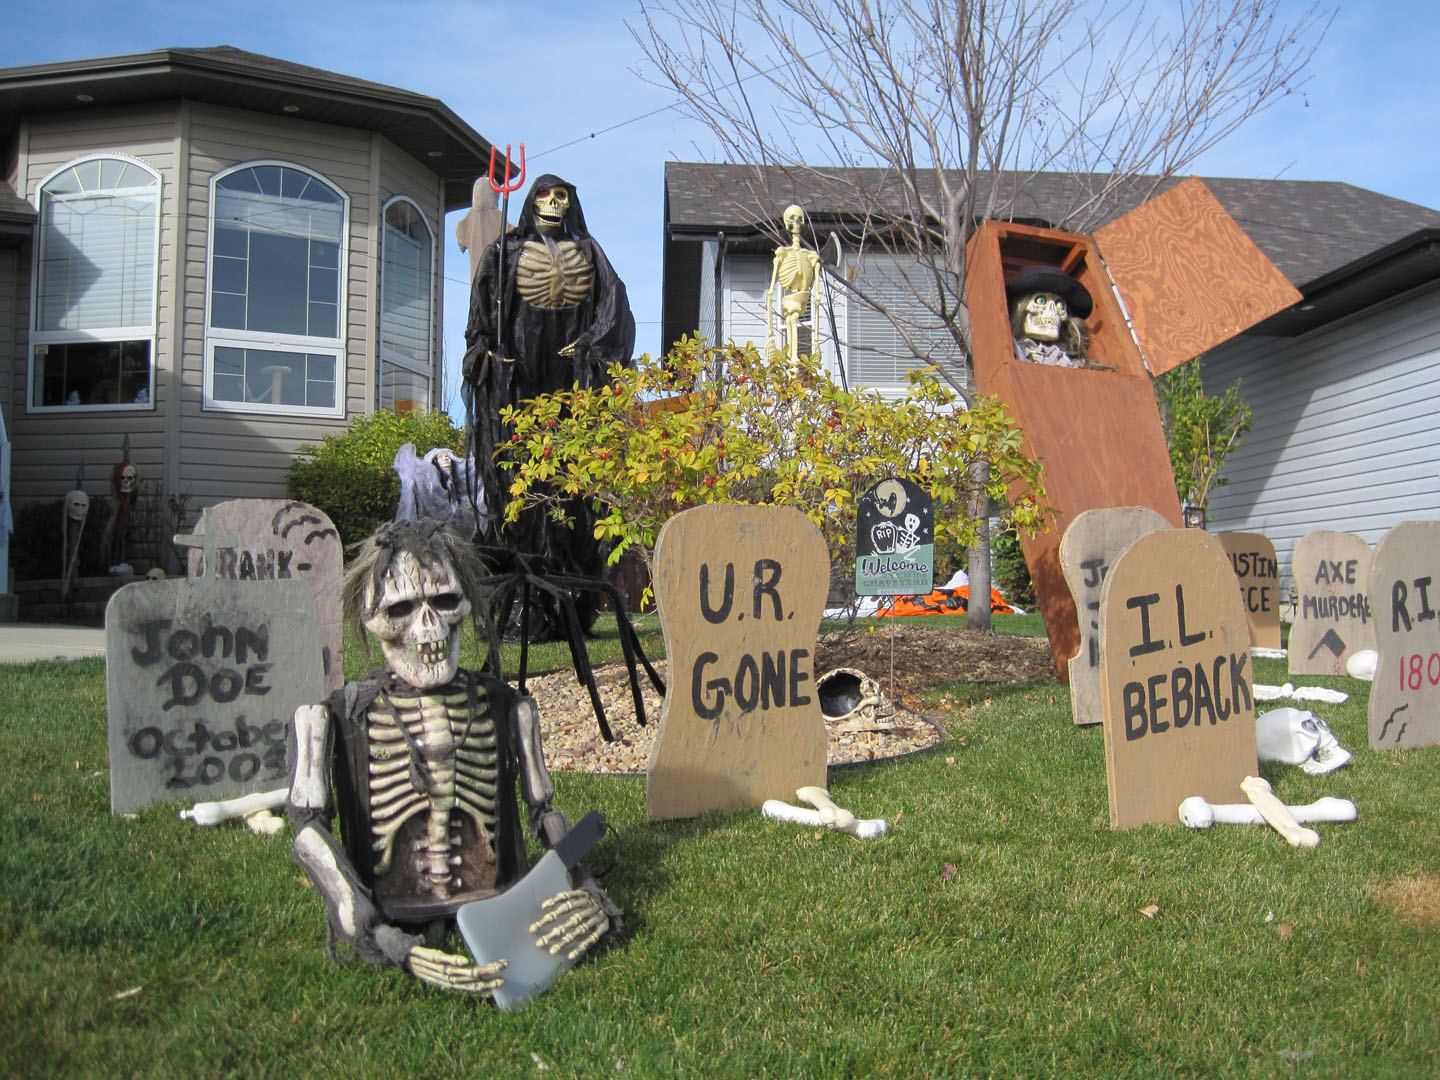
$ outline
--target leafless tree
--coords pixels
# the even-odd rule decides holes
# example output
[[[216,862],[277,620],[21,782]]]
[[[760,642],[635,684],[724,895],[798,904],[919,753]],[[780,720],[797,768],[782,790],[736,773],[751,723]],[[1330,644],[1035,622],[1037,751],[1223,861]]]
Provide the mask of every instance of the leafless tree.
[[[811,218],[831,220],[849,256],[863,266],[867,253],[883,252],[915,267],[903,306],[864,286],[864,275],[840,281],[852,300],[887,317],[913,358],[928,363],[938,339],[961,358],[961,371],[946,372],[965,394],[970,346],[964,278],[967,241],[982,218],[1027,219],[1027,193],[1044,184],[1048,224],[1080,232],[1143,200],[1254,115],[1297,88],[1332,15],[1312,7],[1287,22],[1280,14],[1281,0],[1180,0],[1166,5],[1126,0],[642,0],[642,23],[631,27],[650,64],[645,76],[678,92],[682,109],[703,125],[744,179],[729,191],[741,219],[775,232],[781,210],[797,190],[809,193]],[[990,574],[987,542],[971,554],[972,627],[989,628]]]

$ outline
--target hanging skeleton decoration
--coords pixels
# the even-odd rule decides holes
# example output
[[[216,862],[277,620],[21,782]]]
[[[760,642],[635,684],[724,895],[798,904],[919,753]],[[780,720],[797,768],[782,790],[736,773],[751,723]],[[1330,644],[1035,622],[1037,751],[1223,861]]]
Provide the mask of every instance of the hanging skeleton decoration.
[[[821,269],[821,260],[816,251],[801,247],[801,232],[807,218],[802,207],[792,204],[783,211],[782,221],[790,236],[790,243],[775,250],[770,284],[766,294],[767,347],[774,348],[773,303],[777,286],[782,290],[780,312],[785,328],[784,340],[786,353],[792,364],[797,363],[800,355],[799,332],[802,316],[813,329],[816,290]]]
[[[549,849],[566,836],[569,824],[551,805],[553,788],[543,760],[536,703],[491,676],[458,668],[461,626],[472,613],[483,570],[471,544],[431,519],[387,523],[363,545],[347,570],[343,588],[348,614],[381,643],[388,669],[339,689],[326,703],[297,709],[289,813],[298,830],[294,845],[296,858],[325,901],[332,932],[369,962],[401,967],[423,981],[456,991],[489,992],[502,985],[505,963],[482,964],[440,947],[461,905],[503,892],[526,873],[527,863],[516,794],[518,784],[531,832]],[[619,926],[619,912],[583,869],[575,869],[570,888],[551,898],[530,930],[537,944],[557,955],[575,958]],[[338,811],[343,845],[331,834],[332,813]]]
[[[1020,359],[1056,366],[1087,367],[1086,354],[1090,336],[1084,322],[1092,312],[1093,303],[1088,290],[1078,281],[1057,269],[1042,267],[1028,267],[1020,272],[1006,287],[1007,299],[1010,303],[1012,332],[1015,339],[1015,355]]]
[[[468,538],[476,537],[487,510],[486,494],[478,479],[473,458],[459,458],[447,447],[435,447],[422,457],[416,456],[414,443],[408,442],[399,447],[392,465],[400,481],[400,496],[394,520],[406,520],[424,517],[435,519]]]
[[[537,179],[528,192],[515,229],[487,249],[474,278],[463,365],[465,394],[473,443],[472,452],[484,492],[504,492],[509,486],[495,461],[495,451],[511,437],[499,415],[501,409],[547,392],[604,384],[611,364],[631,364],[635,330],[626,291],[598,243],[589,234],[574,185],[548,173]],[[576,498],[564,508],[572,524],[559,523],[538,506],[502,529],[503,500],[491,497],[482,529],[484,541],[524,556],[531,570],[599,578],[604,569],[604,551],[593,535],[594,516],[586,500]],[[587,631],[594,618],[593,598],[582,598],[584,626]],[[547,637],[559,632],[553,619]]]
[[[105,527],[106,549],[111,574],[129,574],[130,568],[127,559],[128,540],[131,520],[138,497],[139,473],[130,456],[130,441],[125,436],[122,460],[111,470],[112,503],[110,515]]]
[[[78,566],[81,538],[90,507],[90,497],[79,487],[83,481],[83,463],[76,481],[76,488],[64,496],[61,524],[62,528],[62,562],[61,597],[67,597]]]

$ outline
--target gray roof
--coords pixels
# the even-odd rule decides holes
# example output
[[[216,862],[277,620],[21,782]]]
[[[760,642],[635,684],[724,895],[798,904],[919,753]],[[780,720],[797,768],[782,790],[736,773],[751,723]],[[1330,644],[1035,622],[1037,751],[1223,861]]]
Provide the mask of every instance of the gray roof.
[[[1201,178],[1257,245],[1301,291],[1349,265],[1426,229],[1440,229],[1440,212],[1340,182],[1214,178]],[[672,230],[706,232],[741,229],[763,220],[777,220],[785,204],[798,201],[815,220],[853,216],[856,207],[845,199],[852,186],[830,184],[847,170],[773,171],[767,179],[771,196],[763,207],[751,194],[753,170],[746,166],[669,162],[666,167],[667,227]],[[1084,209],[1087,192],[1098,189],[1104,178],[1055,173],[1004,176],[1000,204],[1009,209],[994,216],[1057,227],[1090,231],[1178,182],[1171,180],[1155,184],[1142,177],[1095,211]],[[848,170],[861,175],[867,185],[886,185],[882,170]]]
[[[0,70],[0,145],[26,115],[49,114],[181,98],[379,132],[444,179],[447,209],[470,205],[472,180],[488,171],[490,144],[437,98],[226,46],[202,48],[172,48],[143,53]]]

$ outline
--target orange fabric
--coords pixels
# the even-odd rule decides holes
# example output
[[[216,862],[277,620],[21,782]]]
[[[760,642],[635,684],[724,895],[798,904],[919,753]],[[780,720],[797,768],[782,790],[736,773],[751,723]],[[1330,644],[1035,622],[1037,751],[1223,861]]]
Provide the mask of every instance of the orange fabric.
[[[946,615],[958,615],[967,613],[969,598],[969,586],[965,585],[955,589],[938,588],[924,595],[906,595],[894,597],[889,605],[876,610],[876,616],[883,617]],[[998,591],[992,588],[992,614],[1011,614],[1015,612]]]

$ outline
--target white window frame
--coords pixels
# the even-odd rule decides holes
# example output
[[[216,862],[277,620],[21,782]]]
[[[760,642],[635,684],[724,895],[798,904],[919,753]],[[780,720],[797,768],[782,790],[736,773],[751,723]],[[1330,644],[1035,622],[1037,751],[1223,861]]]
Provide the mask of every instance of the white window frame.
[[[428,216],[416,200],[400,193],[383,202],[380,215],[381,248],[380,271],[376,302],[377,317],[376,326],[377,355],[375,397],[375,409],[381,408],[384,368],[387,363],[426,377],[429,383],[428,408],[435,409],[437,384],[435,334],[435,309],[439,280],[437,260],[439,246]],[[385,348],[384,322],[385,314],[383,301],[386,278],[386,253],[388,241],[387,213],[392,206],[402,202],[411,205],[426,229],[430,243],[430,293],[427,314],[427,331],[426,338],[430,361],[422,364],[409,357]]]
[[[350,246],[350,198],[343,188],[319,172],[294,162],[274,159],[245,161],[217,172],[210,178],[205,263],[205,343],[201,409],[208,411],[287,416],[344,418],[346,406],[346,360],[348,259]],[[337,275],[337,337],[328,338],[264,331],[239,330],[212,326],[215,230],[218,184],[227,177],[243,170],[267,166],[291,169],[308,175],[338,194],[341,200],[341,223]],[[333,407],[289,405],[266,402],[238,402],[214,397],[215,349],[224,347],[298,354],[329,354],[335,358],[335,403]]]
[[[53,170],[37,184],[33,201],[38,217],[32,254],[29,332],[25,401],[27,413],[48,414],[90,412],[154,411],[156,407],[157,337],[160,251],[163,205],[163,175],[154,167],[137,157],[116,151],[100,151],[76,157]],[[69,330],[39,331],[42,240],[40,232],[44,222],[44,191],[47,185],[64,173],[85,163],[100,160],[118,160],[139,168],[155,179],[155,222],[152,255],[150,322],[146,325]],[[119,342],[144,341],[149,345],[149,371],[148,402],[136,402],[44,405],[36,401],[36,347],[91,342]]]

